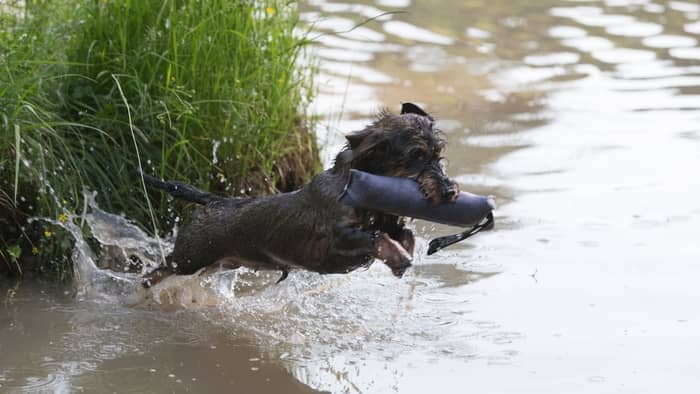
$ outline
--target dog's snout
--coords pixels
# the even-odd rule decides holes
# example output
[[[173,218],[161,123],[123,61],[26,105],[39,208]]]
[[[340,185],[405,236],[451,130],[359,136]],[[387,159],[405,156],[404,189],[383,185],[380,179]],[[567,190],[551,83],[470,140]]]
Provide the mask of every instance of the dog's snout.
[[[452,202],[456,200],[459,194],[460,190],[458,184],[453,181],[446,176],[442,178],[440,184],[440,197],[443,202]]]
[[[445,200],[451,201],[455,199],[458,193],[458,191],[453,187],[451,187],[444,190],[443,189],[442,198]]]

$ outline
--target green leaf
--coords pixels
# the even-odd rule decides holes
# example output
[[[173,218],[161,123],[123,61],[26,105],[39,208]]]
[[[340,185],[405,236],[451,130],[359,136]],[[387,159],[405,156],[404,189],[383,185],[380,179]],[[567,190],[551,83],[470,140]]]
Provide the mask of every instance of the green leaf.
[[[12,245],[6,249],[7,252],[13,261],[17,261],[21,255],[21,248],[17,245]]]

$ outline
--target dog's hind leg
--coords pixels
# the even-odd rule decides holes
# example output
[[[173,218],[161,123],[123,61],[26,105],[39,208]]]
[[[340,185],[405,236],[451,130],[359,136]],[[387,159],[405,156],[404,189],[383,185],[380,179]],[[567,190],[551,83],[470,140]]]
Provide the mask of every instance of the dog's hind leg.
[[[234,259],[230,258],[225,258],[203,268],[198,271],[200,277],[202,276],[210,274],[214,272],[226,270],[231,270],[239,268],[243,265],[240,262]]]

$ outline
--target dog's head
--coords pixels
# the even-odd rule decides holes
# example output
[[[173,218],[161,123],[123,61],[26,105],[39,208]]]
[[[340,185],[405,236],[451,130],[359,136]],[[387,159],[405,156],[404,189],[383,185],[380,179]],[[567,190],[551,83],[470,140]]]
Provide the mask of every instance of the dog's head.
[[[435,203],[453,201],[458,197],[459,186],[445,174],[442,161],[442,151],[445,146],[445,141],[440,131],[434,127],[434,119],[419,107],[410,103],[404,103],[399,116],[384,110],[374,122],[362,130],[347,135],[347,144],[345,150],[339,154],[336,160],[336,167],[341,160],[346,167],[380,175],[404,177],[414,179],[419,182],[426,197]]]

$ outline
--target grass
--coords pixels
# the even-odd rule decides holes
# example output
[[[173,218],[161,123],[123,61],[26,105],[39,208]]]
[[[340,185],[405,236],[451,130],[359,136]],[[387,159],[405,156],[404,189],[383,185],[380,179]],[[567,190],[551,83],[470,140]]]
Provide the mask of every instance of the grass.
[[[307,39],[299,32],[295,5],[277,1],[259,2],[224,0],[173,0],[71,1],[28,0],[26,6],[10,2],[5,6],[18,12],[0,12],[0,257],[9,271],[16,260],[7,252],[19,244],[23,256],[42,255],[44,250],[51,250],[50,260],[58,257],[41,230],[25,224],[28,216],[58,217],[64,210],[80,211],[83,190],[97,190],[99,205],[110,212],[121,213],[145,227],[165,232],[186,213],[182,204],[172,204],[159,192],[145,192],[133,168],[138,165],[156,176],[190,182],[201,188],[231,195],[263,193],[296,188],[319,168],[316,149],[306,109],[312,91],[312,73],[298,64]]]

